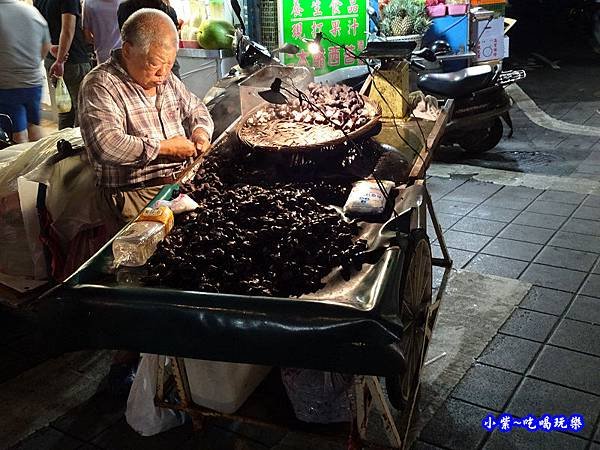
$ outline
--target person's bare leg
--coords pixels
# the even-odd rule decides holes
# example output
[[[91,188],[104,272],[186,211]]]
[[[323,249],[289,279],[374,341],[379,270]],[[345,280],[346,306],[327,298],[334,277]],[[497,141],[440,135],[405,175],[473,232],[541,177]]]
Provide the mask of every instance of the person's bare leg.
[[[12,134],[12,138],[15,143],[21,143],[28,142],[28,132],[25,128],[25,130],[17,132],[13,132]]]
[[[39,125],[32,124],[28,124],[28,131],[29,141],[32,142],[36,141],[42,138],[44,135],[42,127]]]

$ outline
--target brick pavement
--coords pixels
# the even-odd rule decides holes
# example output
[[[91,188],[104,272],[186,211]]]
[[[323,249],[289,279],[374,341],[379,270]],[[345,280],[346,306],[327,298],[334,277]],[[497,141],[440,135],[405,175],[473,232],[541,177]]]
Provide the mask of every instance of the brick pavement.
[[[600,445],[600,197],[567,192],[495,185],[471,181],[433,178],[427,182],[437,205],[447,244],[458,268],[526,281],[534,286],[482,353],[422,433],[416,449],[488,449],[537,448],[594,449]],[[504,412],[517,416],[551,414],[583,414],[587,423],[581,433],[566,434],[514,430],[510,433],[486,433],[480,422],[490,412],[496,415]],[[434,245],[434,252],[439,253],[439,246]]]
[[[482,154],[469,154],[456,147],[443,149],[437,156],[440,161],[448,163],[457,163],[529,173],[542,173],[547,175],[570,176],[597,180],[600,176],[600,138],[563,133],[541,127],[532,122],[517,106],[510,110],[515,132],[512,138],[507,138],[508,132],[505,126],[505,138],[493,149]],[[594,99],[589,101],[553,102],[539,103],[541,109],[554,118],[576,125],[583,125],[600,128],[600,101]]]

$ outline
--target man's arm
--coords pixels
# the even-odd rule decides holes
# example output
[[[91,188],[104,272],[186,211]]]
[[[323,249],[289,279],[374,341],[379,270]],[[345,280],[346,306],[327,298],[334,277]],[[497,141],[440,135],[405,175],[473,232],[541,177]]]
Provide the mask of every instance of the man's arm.
[[[51,45],[51,43],[49,31],[46,21],[40,15],[40,20],[43,20],[42,27],[43,27],[43,31],[42,44],[40,49],[41,55],[41,59],[43,60],[47,55],[50,49]]]
[[[75,34],[76,20],[76,16],[69,13],[63,13],[61,16],[61,30],[58,47],[55,57],[56,57],[56,61],[49,70],[50,76],[58,77],[62,77],[64,73],[64,63],[68,56],[68,52],[71,46]]]
[[[50,42],[46,42],[42,44],[41,51],[41,59],[43,60],[47,55],[50,49],[51,45],[51,43]]]
[[[167,157],[176,160],[184,160],[195,154],[195,148],[192,142],[181,136],[161,141],[157,139],[127,135],[125,125],[126,121],[124,107],[113,96],[113,92],[118,92],[118,88],[111,85],[110,81],[103,78],[87,78],[82,85],[79,97],[79,116],[81,133],[86,145],[87,150],[93,155],[95,159],[105,164],[134,167],[143,167],[159,156]]]
[[[181,80],[174,76],[170,76],[174,84],[175,92],[179,100],[179,104],[182,116],[182,123],[188,135],[195,145],[198,151],[203,152],[208,149],[214,129],[214,123],[207,108],[201,100],[187,89]]]

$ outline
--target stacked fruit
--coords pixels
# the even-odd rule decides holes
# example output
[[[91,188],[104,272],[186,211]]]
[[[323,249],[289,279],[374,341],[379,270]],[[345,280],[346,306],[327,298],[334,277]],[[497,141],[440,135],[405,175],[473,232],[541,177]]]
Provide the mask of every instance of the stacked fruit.
[[[431,21],[426,12],[424,0],[391,0],[383,9],[383,18],[381,22],[381,31],[387,36],[403,36],[416,34],[421,35],[425,33],[431,24]]]

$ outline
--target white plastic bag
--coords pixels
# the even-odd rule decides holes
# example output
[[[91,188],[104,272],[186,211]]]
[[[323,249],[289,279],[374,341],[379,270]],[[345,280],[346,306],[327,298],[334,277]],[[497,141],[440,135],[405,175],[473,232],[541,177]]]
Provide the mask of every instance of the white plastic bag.
[[[282,380],[296,416],[300,420],[310,423],[325,423],[348,422],[352,417],[352,405],[354,376],[345,374],[306,369],[281,368]]]
[[[66,113],[70,112],[72,107],[71,98],[68,90],[63,78],[59,77],[56,84],[55,95],[56,106],[59,113]]]
[[[175,215],[185,212],[192,211],[199,208],[199,204],[194,200],[186,194],[180,194],[178,197],[170,201],[164,200],[160,200],[156,202],[156,206],[160,206],[162,205],[166,206],[172,210]]]
[[[181,425],[185,422],[185,416],[180,412],[155,406],[154,401],[156,392],[158,359],[158,355],[148,354],[142,354],[141,360],[129,394],[125,416],[128,424],[137,432],[143,436],[151,436]]]
[[[51,106],[52,102],[51,103],[50,91],[49,91],[47,75],[44,64],[43,59],[40,63],[40,71],[42,75],[43,79],[42,85],[42,89],[41,104],[45,105],[49,107]]]

